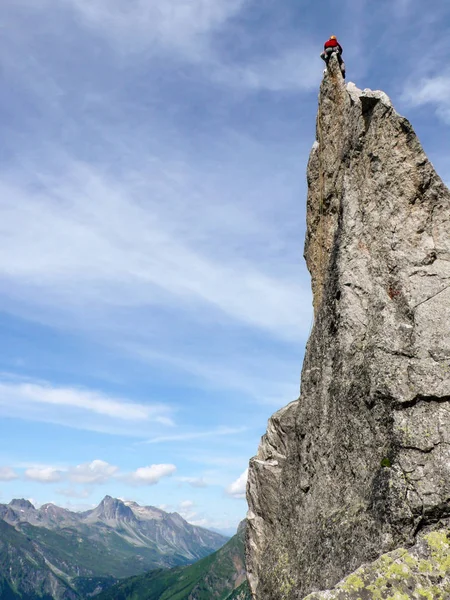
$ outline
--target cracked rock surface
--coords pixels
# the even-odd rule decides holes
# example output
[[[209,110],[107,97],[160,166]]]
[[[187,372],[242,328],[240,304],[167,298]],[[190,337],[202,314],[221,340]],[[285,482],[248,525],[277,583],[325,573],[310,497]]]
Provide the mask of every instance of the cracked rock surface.
[[[361,566],[397,549],[414,547],[424,532],[442,531],[450,515],[450,193],[429,162],[409,122],[397,113],[384,92],[361,91],[352,83],[345,85],[335,59],[331,59],[320,90],[316,140],[308,164],[307,236],[304,254],[312,277],[315,321],[304,362],[300,398],[273,416],[255,458],[251,460],[247,493],[249,505],[247,549],[248,578],[255,600],[299,600],[316,591],[329,590]],[[341,598],[345,596],[315,596],[319,598]]]

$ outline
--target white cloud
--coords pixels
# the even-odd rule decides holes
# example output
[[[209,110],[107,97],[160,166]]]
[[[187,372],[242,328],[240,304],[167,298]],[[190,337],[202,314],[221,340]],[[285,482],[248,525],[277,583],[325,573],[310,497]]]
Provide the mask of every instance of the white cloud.
[[[125,480],[134,485],[156,485],[163,478],[173,475],[177,470],[175,465],[171,464],[155,464],[153,465],[139,468],[135,471],[125,476]]]
[[[118,474],[119,468],[104,461],[100,460],[95,460],[90,463],[81,464],[70,469],[68,473],[68,478],[71,482],[81,484],[104,484],[116,475]]]
[[[152,444],[181,441],[186,441],[209,438],[213,438],[217,436],[229,436],[238,434],[247,431],[248,427],[239,427],[235,428],[227,427],[219,427],[213,430],[196,432],[190,432],[165,436],[159,436],[151,439],[144,443]]]
[[[424,78],[418,81],[415,81],[408,85],[403,95],[404,100],[412,106],[421,106],[429,104],[435,107],[436,113],[445,123],[450,124],[450,108],[448,102],[448,98],[450,94],[450,74],[443,74]]]
[[[0,380],[0,414],[23,419],[54,422],[77,428],[120,433],[120,431],[138,433],[137,425],[142,426],[146,424],[156,424],[169,426],[174,424],[170,417],[171,409],[163,404],[139,404],[108,396],[99,392],[75,388],[54,386],[46,382],[29,382],[17,381],[13,378],[7,378],[5,374]]]
[[[8,395],[21,398],[32,403],[39,403],[78,408],[101,415],[119,419],[134,421],[143,419],[147,420],[156,410],[151,407],[117,400],[96,392],[71,388],[59,388],[48,385],[27,383],[19,384],[0,384],[0,394],[4,396]]]
[[[60,470],[56,468],[52,467],[46,467],[44,468],[34,468],[26,469],[24,475],[26,479],[42,483],[53,483],[62,481],[64,477],[64,473]]]
[[[118,466],[99,459],[80,464],[75,466],[59,467],[47,465],[28,465],[24,472],[25,479],[43,483],[58,483],[64,481],[72,484],[85,486],[82,490],[72,486],[57,489],[56,492],[64,496],[75,498],[87,498],[92,492],[91,486],[100,485],[113,481],[118,481],[136,486],[155,485],[162,479],[173,475],[177,469],[174,464],[156,464],[144,467],[140,467],[131,473],[121,472]],[[181,478],[195,487],[203,487],[203,481],[192,478]],[[8,468],[4,468],[5,478],[15,472]],[[2,471],[0,469],[0,482]]]
[[[0,467],[0,481],[11,481],[17,479],[18,477],[17,473],[11,468],[9,467]]]
[[[228,486],[226,490],[228,495],[234,498],[239,499],[246,499],[246,490],[248,475],[248,468],[238,479]]]
[[[155,485],[163,478],[173,475],[177,470],[174,464],[154,464],[150,466],[141,467],[130,473],[121,473],[119,467],[102,460],[97,459],[90,462],[64,468],[45,465],[31,466],[25,469],[24,474],[25,479],[43,483],[54,483],[65,481],[77,485],[92,486],[104,484],[114,480],[136,485]],[[56,489],[58,494],[76,498],[85,498],[89,496],[91,491],[89,486],[81,490],[74,487]],[[15,472],[4,470],[5,477]],[[197,482],[193,479],[192,484]]]

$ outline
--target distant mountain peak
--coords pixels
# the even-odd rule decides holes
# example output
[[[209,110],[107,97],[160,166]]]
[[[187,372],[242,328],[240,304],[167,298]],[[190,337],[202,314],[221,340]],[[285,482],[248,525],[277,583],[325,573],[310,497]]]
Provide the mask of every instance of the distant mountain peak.
[[[97,507],[91,511],[88,511],[89,519],[93,519],[109,521],[132,521],[136,520],[135,514],[131,508],[125,504],[122,500],[106,495]]]
[[[54,598],[58,600],[74,600],[88,597],[110,585],[118,578],[138,575],[147,571],[184,565],[209,555],[223,545],[226,539],[217,533],[198,528],[185,522],[179,515],[173,515],[156,508],[107,496],[95,508],[84,512],[74,512],[50,503],[44,504],[37,511],[29,500],[15,499],[9,505],[0,503],[0,537],[2,548],[0,555],[0,598],[6,597],[4,585],[17,587],[19,593],[7,598]],[[62,576],[56,578],[54,568]],[[28,590],[39,592],[30,596]],[[20,571],[20,576],[17,584],[17,575]]]
[[[102,503],[119,502],[120,502],[120,500],[112,497],[109,495],[105,495],[105,496],[101,502]]]
[[[8,505],[14,508],[25,509],[30,509],[35,510],[35,508],[33,504],[28,500],[21,498],[23,499],[13,499]]]

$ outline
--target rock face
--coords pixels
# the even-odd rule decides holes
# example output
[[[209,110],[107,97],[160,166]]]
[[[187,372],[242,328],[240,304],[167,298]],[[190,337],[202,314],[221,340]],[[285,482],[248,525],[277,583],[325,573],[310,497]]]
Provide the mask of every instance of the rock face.
[[[272,416],[256,457],[251,461],[247,496],[249,501],[247,556],[250,586],[255,600],[301,599],[313,592],[330,589],[365,563],[376,561],[381,555],[419,543],[421,536],[445,528],[450,510],[450,194],[428,160],[409,122],[397,113],[384,92],[362,91],[343,81],[335,59],[331,60],[320,89],[317,135],[308,166],[307,240],[304,254],[312,277],[315,320],[304,363],[300,399]],[[320,598],[345,598],[338,595],[316,596]],[[386,597],[360,594],[365,598]]]

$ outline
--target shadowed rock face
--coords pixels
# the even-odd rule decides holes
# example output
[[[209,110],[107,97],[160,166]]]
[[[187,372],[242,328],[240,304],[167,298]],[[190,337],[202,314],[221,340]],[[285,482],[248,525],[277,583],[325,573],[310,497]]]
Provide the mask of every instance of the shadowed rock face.
[[[413,546],[423,533],[443,528],[450,513],[450,194],[428,160],[409,122],[395,111],[384,92],[362,91],[343,81],[336,60],[332,59],[320,89],[317,136],[308,165],[308,197],[305,257],[311,274],[316,318],[304,361],[300,399],[272,416],[256,457],[251,461],[247,496],[249,504],[247,551],[249,579],[255,600],[299,600],[312,592],[333,588],[339,581],[365,563],[403,546]]]

